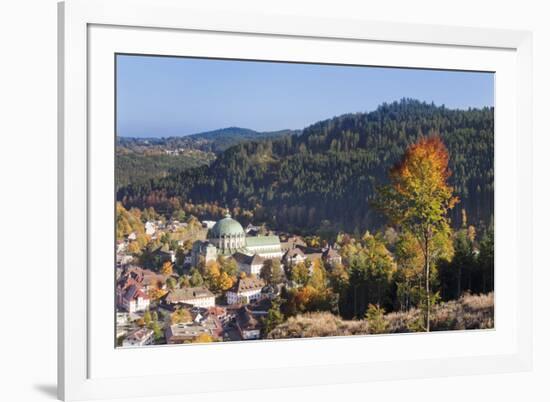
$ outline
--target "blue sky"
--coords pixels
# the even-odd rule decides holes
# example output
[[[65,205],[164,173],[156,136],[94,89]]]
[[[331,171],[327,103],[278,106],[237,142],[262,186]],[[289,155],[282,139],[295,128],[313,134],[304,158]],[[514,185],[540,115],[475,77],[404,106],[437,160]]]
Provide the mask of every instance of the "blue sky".
[[[260,62],[145,56],[117,55],[117,134],[121,136],[150,137],[180,136],[233,126],[265,131],[284,129],[300,129],[314,122],[346,113],[372,111],[381,103],[408,97],[454,108],[493,106],[494,78],[492,73],[464,72],[345,66]]]

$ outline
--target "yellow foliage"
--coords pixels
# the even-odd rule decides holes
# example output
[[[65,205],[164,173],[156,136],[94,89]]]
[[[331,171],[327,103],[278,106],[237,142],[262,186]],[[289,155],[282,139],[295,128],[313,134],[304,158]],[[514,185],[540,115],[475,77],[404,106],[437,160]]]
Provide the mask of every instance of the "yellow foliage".
[[[230,289],[233,285],[233,281],[232,278],[225,272],[223,272],[219,275],[218,280],[218,288],[223,291]]]
[[[161,268],[160,273],[166,276],[169,276],[173,274],[173,264],[169,261],[165,261],[167,262],[164,262]]]
[[[206,264],[205,269],[205,275],[206,277],[214,279],[219,277],[221,273],[220,264],[216,261],[210,261]]]
[[[318,293],[316,289],[309,285],[308,285],[301,288],[297,291],[295,299],[297,305],[299,309],[304,310],[305,308],[317,294]]]
[[[191,322],[193,319],[191,314],[187,309],[181,308],[180,308],[170,315],[170,320],[171,324],[186,323]]]
[[[291,279],[296,283],[300,285],[305,285],[307,282],[309,278],[309,271],[305,264],[301,262],[292,267],[291,272]]]
[[[193,342],[194,343],[209,343],[213,342],[213,338],[209,334],[203,333],[202,333],[196,337]]]
[[[167,292],[167,291],[162,289],[154,288],[150,288],[148,292],[148,296],[149,296],[151,300],[157,300],[161,298],[168,293]]]
[[[320,259],[314,259],[312,266],[312,273],[308,283],[317,290],[324,290],[326,287],[326,272],[322,262]]]
[[[140,246],[137,241],[133,241],[129,243],[128,248],[128,252],[132,254],[139,254],[141,250]]]

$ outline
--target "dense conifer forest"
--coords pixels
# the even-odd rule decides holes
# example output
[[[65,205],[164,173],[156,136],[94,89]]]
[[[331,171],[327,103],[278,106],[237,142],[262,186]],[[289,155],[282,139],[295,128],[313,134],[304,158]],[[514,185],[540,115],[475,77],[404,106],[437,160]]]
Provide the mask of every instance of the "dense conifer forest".
[[[461,226],[461,210],[465,211],[469,222],[480,228],[487,227],[492,219],[494,186],[493,155],[494,125],[493,108],[456,110],[408,99],[382,105],[372,112],[348,114],[315,123],[298,132],[282,132],[275,136],[264,136],[226,147],[211,140],[207,150],[217,152],[217,157],[212,163],[186,169],[168,170],[165,177],[142,178],[118,189],[116,198],[126,207],[153,208],[167,214],[185,204],[212,204],[246,212],[257,223],[264,222],[273,228],[333,238],[341,231],[358,234],[383,227],[386,222],[372,204],[377,188],[387,182],[389,169],[400,158],[407,147],[419,138],[438,132],[449,152],[451,175],[449,181],[460,200],[458,206],[451,211],[451,222],[454,227]],[[118,146],[129,146],[123,142]]]

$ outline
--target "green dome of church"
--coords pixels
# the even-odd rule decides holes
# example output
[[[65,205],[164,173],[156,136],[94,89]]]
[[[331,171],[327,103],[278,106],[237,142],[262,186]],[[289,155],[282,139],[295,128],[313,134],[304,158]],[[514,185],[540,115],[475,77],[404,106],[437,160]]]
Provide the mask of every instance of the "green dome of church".
[[[209,238],[218,238],[228,236],[233,236],[240,235],[244,236],[244,230],[240,223],[232,218],[228,213],[225,217],[217,222],[210,231]]]

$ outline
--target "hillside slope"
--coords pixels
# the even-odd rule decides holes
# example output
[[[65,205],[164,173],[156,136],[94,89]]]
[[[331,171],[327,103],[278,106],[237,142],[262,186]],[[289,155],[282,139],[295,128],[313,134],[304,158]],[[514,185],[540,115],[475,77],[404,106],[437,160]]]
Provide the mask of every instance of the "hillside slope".
[[[304,129],[302,134],[242,143],[228,148],[211,165],[179,173],[141,185],[131,185],[119,191],[117,197],[127,205],[144,207],[153,200],[158,208],[170,209],[170,199],[176,198],[181,202],[211,202],[230,207],[239,207],[256,211],[255,219],[264,221],[274,227],[301,232],[325,231],[330,232],[341,230],[360,232],[383,224],[383,220],[370,204],[377,186],[386,182],[389,168],[401,157],[407,146],[423,135],[439,132],[449,151],[452,174],[450,179],[461,202],[453,212],[454,223],[460,223],[460,209],[465,208],[471,224],[488,224],[493,212],[493,150],[494,130],[493,109],[453,110],[413,100],[403,100],[390,104],[384,104],[373,112],[344,115],[316,123]]]
[[[459,299],[440,304],[435,308],[431,325],[433,331],[476,329],[487,329],[494,328],[494,297],[493,292],[485,295],[465,295]],[[362,335],[372,334],[367,320],[344,320],[339,317],[327,312],[315,312],[292,317],[272,330],[268,335],[269,339],[318,337],[333,336]],[[413,309],[407,312],[396,312],[384,315],[384,320],[388,326],[387,333],[401,333],[412,332],[420,315],[418,309]]]

